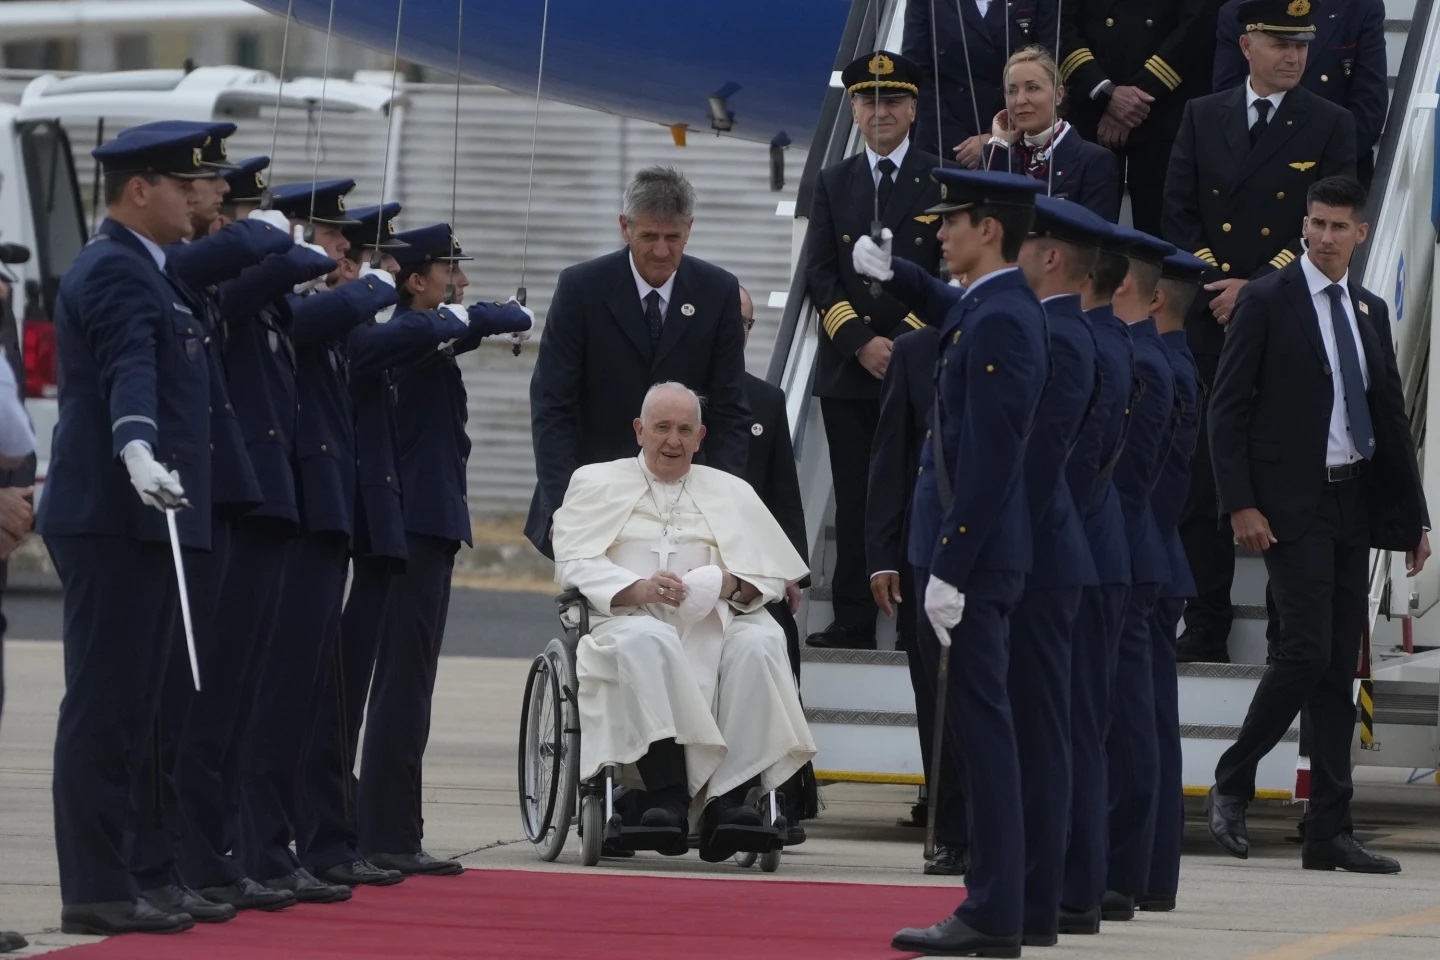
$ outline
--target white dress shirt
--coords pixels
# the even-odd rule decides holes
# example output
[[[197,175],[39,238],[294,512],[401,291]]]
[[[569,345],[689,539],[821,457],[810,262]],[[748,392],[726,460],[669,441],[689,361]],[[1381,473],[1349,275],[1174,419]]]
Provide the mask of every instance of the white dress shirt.
[[[151,239],[127,227],[126,228],[129,232],[140,241],[140,242],[150,254],[156,263],[161,272],[164,272],[166,265],[166,256],[162,248]]]
[[[1334,395],[1330,416],[1326,460],[1327,467],[1347,465],[1361,459],[1350,430],[1345,407],[1344,385],[1331,313],[1330,299],[1325,291],[1333,283],[1310,260],[1307,254],[1300,261],[1317,317],[1323,345],[1330,369]],[[1368,391],[1370,380],[1365,351],[1356,323],[1353,304],[1349,293],[1348,272],[1337,283],[1346,291],[1341,299],[1347,323],[1355,344],[1365,384]]]
[[[902,164],[908,150],[909,141],[907,136],[888,156],[896,165],[896,173],[891,175],[898,181],[898,169]],[[867,145],[866,152],[874,185],[878,188],[881,177],[877,164],[882,157]]]
[[[1254,126],[1260,115],[1253,103],[1258,99],[1267,99],[1272,105],[1266,121],[1273,120],[1286,94],[1285,90],[1262,98],[1257,94],[1248,78],[1246,82],[1247,129]]]
[[[975,0],[976,5],[982,18],[983,19],[987,14],[992,1],[993,0]]]
[[[673,291],[676,275],[672,273],[662,286],[658,288],[652,287],[642,276],[636,266],[632,252],[629,256],[629,261],[637,288],[643,313],[646,306],[645,300],[652,291],[658,292],[660,296],[659,310],[663,319],[667,315],[668,307]]]

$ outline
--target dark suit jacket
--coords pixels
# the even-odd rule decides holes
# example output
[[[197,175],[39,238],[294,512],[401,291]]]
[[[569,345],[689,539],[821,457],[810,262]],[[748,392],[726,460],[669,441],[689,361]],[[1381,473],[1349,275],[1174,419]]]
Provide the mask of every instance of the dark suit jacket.
[[[1253,151],[1248,142],[1248,109],[1243,86],[1189,102],[1172,153],[1165,188],[1162,233],[1167,241],[1210,262],[1218,270],[1210,279],[1232,278],[1255,279],[1286,265],[1302,253],[1299,234],[1306,211],[1306,190],[1317,180],[1334,175],[1356,175],[1355,123],[1349,112],[1300,87],[1286,94]],[[1185,326],[1193,354],[1219,355],[1224,338],[1223,329],[1209,313],[1207,297],[1199,297]]]
[[[1326,484],[1326,451],[1334,390],[1316,314],[1300,263],[1295,263],[1243,289],[1228,329],[1209,409],[1209,437],[1222,515],[1253,506],[1266,517],[1277,540],[1293,540],[1306,533]],[[1407,551],[1417,546],[1428,518],[1384,301],[1352,280],[1349,287],[1370,379],[1367,397],[1377,448],[1364,476],[1370,501],[1371,545],[1379,549]]]
[[[880,382],[862,367],[854,355],[874,336],[893,339],[909,329],[919,328],[927,320],[887,293],[871,296],[869,280],[855,273],[851,259],[853,243],[870,232],[876,190],[867,155],[864,151],[823,169],[818,179],[806,240],[806,276],[809,293],[821,317],[814,395],[838,398],[879,398]],[[882,220],[894,235],[892,246],[894,258],[909,260],[934,275],[939,265],[939,216],[924,211],[940,202],[940,188],[931,175],[939,160],[918,150],[912,141],[897,172],[894,190]]]
[[[744,379],[744,396],[751,414],[750,445],[745,476],[782,528],[800,556],[808,561],[809,557],[802,500],[792,445],[784,390],[747,372]]]
[[[907,518],[913,497],[919,463],[935,395],[935,370],[940,337],[939,326],[927,326],[897,337],[882,387],[879,416],[871,450],[865,520],[865,538],[868,573],[890,570],[905,576]]]
[[[671,381],[683,383],[704,397],[707,434],[701,453],[703,463],[744,477],[752,424],[743,396],[744,332],[740,314],[739,283],[732,274],[697,258],[685,255],[677,271],[658,350],[653,351],[626,247],[598,258],[567,268],[560,275],[546,319],[530,389],[533,440],[538,480],[526,524],[526,537],[549,557],[551,517],[563,500],[573,471],[582,465],[633,456],[637,451],[632,422],[638,417],[645,392],[655,383]]]
[[[1110,222],[1118,222],[1121,202],[1118,162],[1113,152],[1083,138],[1078,129],[1072,128],[1055,147],[1052,156],[1053,177],[1046,178],[1049,195],[1080,204]],[[1018,158],[1013,169],[1007,149],[997,145],[988,150],[988,169],[1019,172]]]

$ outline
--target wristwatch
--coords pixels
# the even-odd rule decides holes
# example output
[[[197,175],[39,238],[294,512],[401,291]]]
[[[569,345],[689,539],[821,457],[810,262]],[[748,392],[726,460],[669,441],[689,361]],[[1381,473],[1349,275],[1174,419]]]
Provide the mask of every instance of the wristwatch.
[[[741,603],[741,593],[743,586],[743,582],[736,577],[736,588],[728,595],[727,600],[733,603]]]

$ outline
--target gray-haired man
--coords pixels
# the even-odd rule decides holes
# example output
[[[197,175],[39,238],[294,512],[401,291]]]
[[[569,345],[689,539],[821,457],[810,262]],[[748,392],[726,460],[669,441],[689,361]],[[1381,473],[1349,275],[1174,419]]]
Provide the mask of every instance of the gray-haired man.
[[[532,432],[538,481],[526,525],[526,535],[545,555],[552,556],[550,537],[553,513],[563,501],[573,471],[583,465],[634,456],[633,417],[652,383],[680,382],[705,397],[706,440],[699,458],[708,465],[744,477],[751,422],[743,395],[744,343],[738,280],[730,273],[684,253],[693,221],[695,194],[687,179],[675,168],[653,167],[637,172],[626,191],[619,224],[625,248],[562,270],[544,324],[540,351],[531,383]]]

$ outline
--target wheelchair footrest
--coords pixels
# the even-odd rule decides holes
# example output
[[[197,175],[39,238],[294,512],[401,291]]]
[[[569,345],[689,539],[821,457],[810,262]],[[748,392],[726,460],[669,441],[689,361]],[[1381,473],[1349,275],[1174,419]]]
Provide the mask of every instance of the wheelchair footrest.
[[[729,859],[737,853],[765,853],[783,848],[784,836],[772,826],[721,825],[716,827],[707,845],[701,845],[701,858],[707,862],[721,862]]]
[[[607,829],[607,835],[618,845],[626,849],[638,851],[654,851],[669,855],[678,855],[687,852],[688,845],[685,831],[677,828],[632,826],[622,826],[614,836]]]

